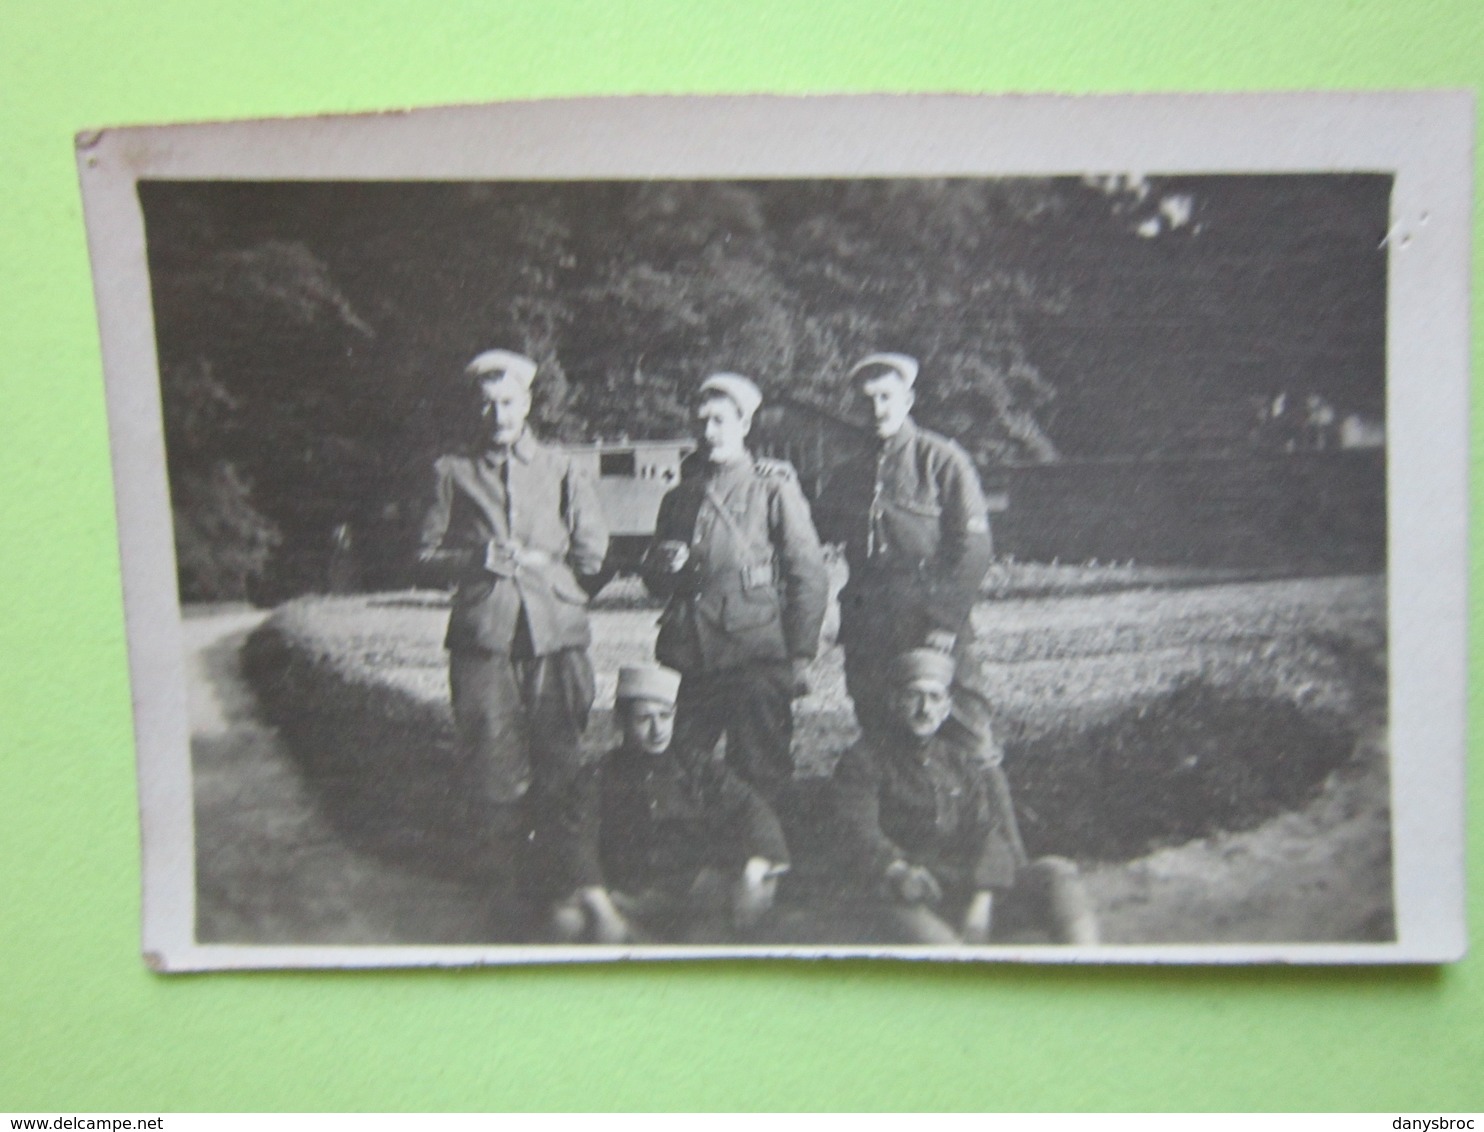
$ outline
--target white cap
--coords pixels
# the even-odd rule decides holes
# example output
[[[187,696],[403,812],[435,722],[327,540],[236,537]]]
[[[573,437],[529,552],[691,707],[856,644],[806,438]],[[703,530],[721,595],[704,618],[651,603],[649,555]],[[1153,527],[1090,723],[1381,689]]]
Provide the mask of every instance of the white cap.
[[[731,373],[719,373],[710,376],[703,381],[698,390],[698,396],[703,396],[708,393],[716,393],[726,397],[735,403],[744,419],[750,419],[762,402],[763,396],[756,384],[744,376]]]
[[[481,380],[496,380],[507,377],[516,381],[529,392],[537,371],[537,363],[527,356],[511,351],[500,349],[492,349],[480,353],[470,361],[464,371],[471,377]]]
[[[620,667],[618,678],[616,699],[620,701],[628,699],[644,699],[655,700],[671,705],[675,704],[681,679],[680,674],[668,668],[656,665]]]
[[[894,372],[909,389],[913,387],[919,372],[919,361],[907,355],[898,353],[873,353],[858,361],[849,372],[849,376],[852,380],[864,370],[874,367],[884,367]]]

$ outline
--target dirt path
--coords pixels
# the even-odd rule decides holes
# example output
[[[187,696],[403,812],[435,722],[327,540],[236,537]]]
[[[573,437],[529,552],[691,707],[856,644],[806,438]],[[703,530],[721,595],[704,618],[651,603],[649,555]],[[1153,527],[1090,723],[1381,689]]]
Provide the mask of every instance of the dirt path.
[[[202,942],[317,943],[463,942],[492,938],[487,902],[478,891],[448,881],[425,877],[349,849],[318,808],[275,729],[260,720],[256,701],[238,667],[241,644],[265,614],[244,608],[219,608],[186,618],[184,627],[189,659],[198,882],[197,927]]]
[[[1353,761],[1333,774],[1320,794],[1310,805],[1240,834],[1226,834],[1159,851],[1127,863],[1095,867],[1086,877],[1106,942],[1174,943],[1387,941],[1393,938],[1389,815],[1385,748],[1377,736],[1364,739]]]

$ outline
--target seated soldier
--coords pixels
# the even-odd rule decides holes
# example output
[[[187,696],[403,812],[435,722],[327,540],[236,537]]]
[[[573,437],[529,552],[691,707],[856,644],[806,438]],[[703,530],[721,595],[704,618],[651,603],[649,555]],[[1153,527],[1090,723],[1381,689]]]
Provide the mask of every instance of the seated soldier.
[[[626,667],[620,671],[615,709],[624,742],[588,770],[581,788],[580,844],[577,850],[578,892],[553,910],[552,927],[557,938],[612,943],[655,940],[711,941],[752,930],[771,909],[779,877],[788,869],[788,850],[776,817],[767,803],[719,760],[682,760],[670,749],[680,674],[660,666]]]
[[[1095,943],[1097,933],[1073,863],[1055,857],[1028,864],[996,749],[972,731],[950,724],[954,660],[936,649],[916,649],[900,655],[889,670],[891,727],[846,752],[835,771],[837,813],[848,866],[880,899],[885,934],[907,942],[928,944],[985,943],[990,937],[997,899],[1017,884],[1040,895],[1053,938],[1061,942]]]

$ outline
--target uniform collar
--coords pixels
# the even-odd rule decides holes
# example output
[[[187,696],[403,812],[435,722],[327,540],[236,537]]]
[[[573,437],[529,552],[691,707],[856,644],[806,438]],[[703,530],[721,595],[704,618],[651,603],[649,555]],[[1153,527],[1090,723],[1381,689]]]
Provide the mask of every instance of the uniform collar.
[[[536,442],[528,426],[509,449],[509,453],[522,463],[529,463],[536,450]],[[482,454],[481,459],[490,466],[498,466],[505,462],[505,454],[493,447],[487,447]]]
[[[893,734],[881,737],[880,748],[889,759],[909,766],[927,766],[941,758],[941,729],[925,740],[919,740],[904,728],[896,727]]]
[[[908,416],[896,433],[890,437],[883,439],[877,438],[881,452],[893,452],[901,450],[911,443],[918,431],[916,424],[912,417]]]
[[[737,460],[721,465],[712,464],[708,461],[706,465],[706,478],[711,482],[722,484],[731,482],[754,468],[754,457],[750,451],[745,451],[743,456]]]

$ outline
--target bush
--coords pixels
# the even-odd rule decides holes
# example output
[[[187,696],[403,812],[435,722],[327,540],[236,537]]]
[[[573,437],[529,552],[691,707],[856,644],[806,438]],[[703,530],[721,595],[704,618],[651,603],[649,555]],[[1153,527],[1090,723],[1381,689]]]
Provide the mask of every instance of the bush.
[[[244,649],[243,668],[273,722],[279,726],[326,811],[352,844],[369,852],[432,868],[442,875],[465,875],[482,867],[475,854],[487,816],[474,811],[466,785],[470,771],[456,759],[441,637],[446,610],[424,599],[390,598],[299,599],[282,607],[250,637]]]
[[[1033,851],[1115,861],[1138,856],[1162,845],[1177,844],[1219,832],[1246,830],[1281,812],[1303,806],[1318,793],[1327,775],[1347,760],[1358,738],[1352,727],[1305,710],[1291,700],[1243,694],[1191,678],[1154,701],[1127,709],[1110,721],[1078,731],[1044,736],[1009,752],[1007,770],[1013,783],[1024,834]]]
[[[1097,858],[1128,858],[1160,845],[1252,826],[1281,811],[1302,806],[1350,755],[1357,733],[1386,724],[1385,581],[1361,577],[1069,598],[1053,602],[984,602],[976,609],[980,640],[961,674],[989,697],[1026,838],[1034,851]],[[442,637],[448,613],[445,595],[410,592],[364,597],[299,599],[280,608],[247,642],[245,670],[329,812],[355,845],[449,875],[479,873],[478,850],[489,819],[472,807],[471,771],[455,758]],[[795,756],[801,776],[825,774],[855,734],[838,648],[829,648],[814,666],[812,694],[796,703]],[[591,755],[609,742],[606,714],[617,668],[652,655],[654,611],[621,599],[593,614],[599,707],[585,741]]]

